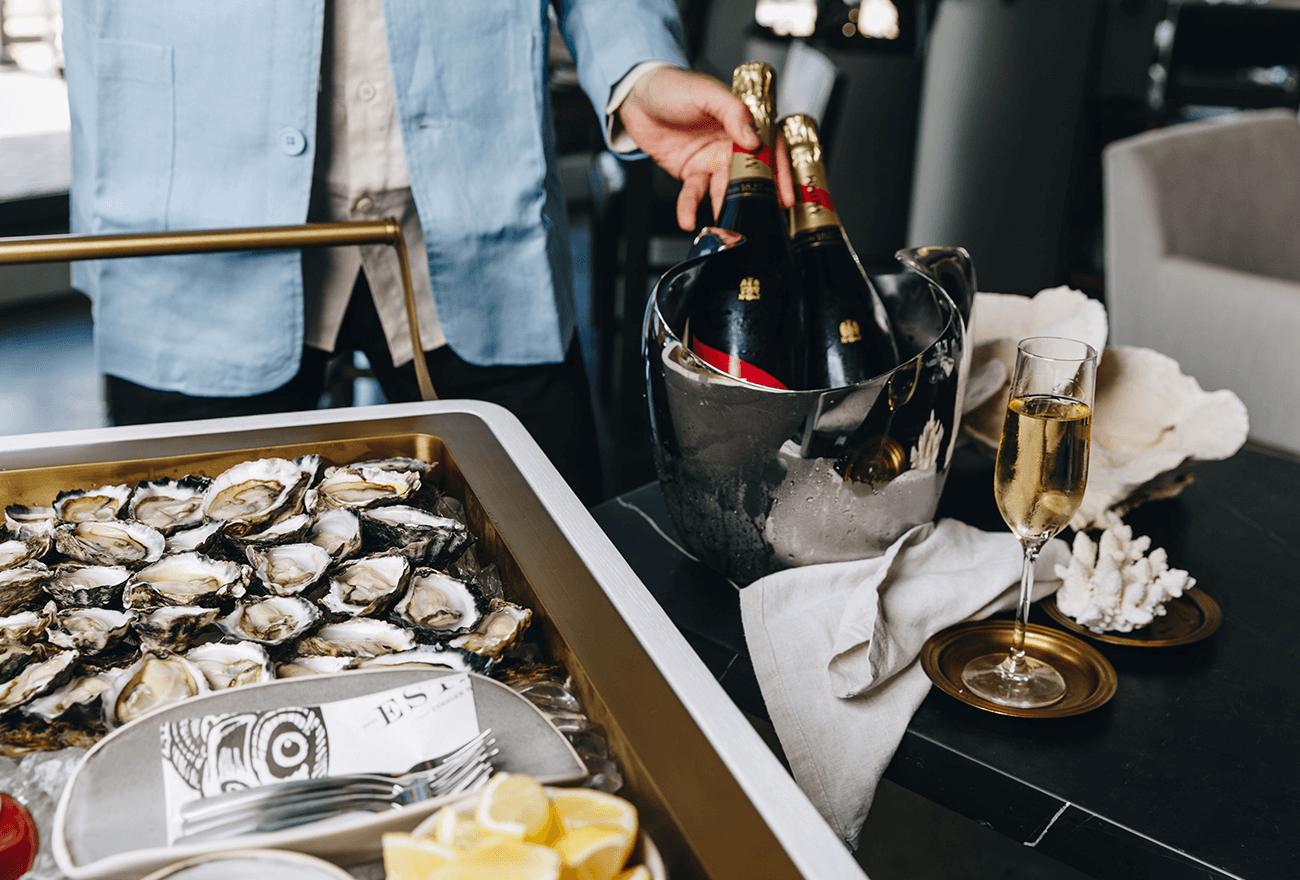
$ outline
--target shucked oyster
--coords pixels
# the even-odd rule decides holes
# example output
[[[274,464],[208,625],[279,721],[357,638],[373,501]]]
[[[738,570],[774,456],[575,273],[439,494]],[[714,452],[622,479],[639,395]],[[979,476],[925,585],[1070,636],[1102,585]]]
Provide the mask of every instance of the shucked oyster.
[[[300,639],[297,645],[297,655],[302,656],[344,656],[368,658],[382,654],[409,650],[415,646],[414,636],[407,630],[395,625],[370,618],[357,619],[324,626],[313,635]]]
[[[476,626],[487,610],[487,601],[481,592],[469,583],[432,569],[419,569],[413,575],[407,591],[394,610],[396,617],[404,622],[436,635],[449,635],[467,632]]]
[[[21,644],[30,645],[44,638],[46,630],[51,626],[56,618],[57,608],[54,602],[48,602],[41,611],[30,610],[0,617],[0,644],[7,645]]]
[[[182,651],[194,644],[207,628],[218,620],[220,609],[183,605],[169,605],[144,613],[136,613],[131,624],[140,640],[140,647],[143,652],[169,652]]]
[[[191,662],[178,655],[166,656],[146,653],[114,681],[112,687],[103,694],[106,720],[111,727],[121,726],[153,710],[180,700],[211,691],[203,672]]]
[[[22,567],[0,570],[0,615],[7,615],[22,608],[37,598],[42,588],[53,574],[47,566],[38,562],[31,562]]]
[[[323,509],[342,507],[365,508],[399,502],[412,496],[420,487],[420,476],[412,471],[399,471],[361,466],[329,468],[317,488],[320,504]]]
[[[321,600],[322,605],[329,611],[354,617],[379,615],[386,611],[401,596],[409,581],[410,567],[406,557],[396,554],[378,554],[351,561],[341,566],[331,578],[328,592]]]
[[[141,482],[131,494],[127,507],[127,513],[132,519],[154,528],[166,535],[181,529],[196,526],[203,522],[202,500],[211,480],[203,476],[190,475],[177,480],[165,479]]]
[[[469,528],[464,523],[417,508],[403,505],[391,505],[361,512],[363,530],[379,543],[398,548],[400,553],[415,562],[435,566],[454,557],[469,543],[471,535]]]
[[[358,667],[362,661],[359,657],[314,655],[294,658],[290,661],[279,665],[276,669],[276,678],[286,678],[337,673]]]
[[[234,542],[245,547],[255,546],[263,548],[279,545],[303,542],[314,520],[311,514],[301,512],[280,517],[259,530],[234,538]]]
[[[0,538],[0,569],[4,569],[20,567],[30,562],[38,561],[48,552],[51,545],[50,535],[32,537],[27,539],[12,538],[7,540]]]
[[[16,708],[45,693],[61,686],[70,677],[72,668],[80,655],[75,651],[61,651],[40,662],[27,666],[23,671],[0,686],[0,714]]]
[[[352,556],[361,546],[362,536],[360,520],[357,514],[349,508],[335,508],[324,512],[318,517],[306,536],[308,541],[326,550],[336,562]]]
[[[237,638],[272,645],[277,645],[300,636],[313,626],[320,619],[320,613],[312,603],[298,597],[274,596],[263,600],[241,603],[227,616],[219,622],[225,632]]]
[[[205,516],[225,523],[227,534],[241,536],[257,530],[264,524],[297,507],[310,477],[294,462],[277,458],[267,458],[242,463],[232,467],[215,478],[205,494],[202,509]]]
[[[124,590],[123,602],[128,608],[149,609],[167,605],[184,605],[203,602],[212,603],[244,595],[251,578],[251,569],[236,563],[216,560],[196,552],[168,556],[138,572]]]
[[[251,642],[213,642],[193,647],[184,656],[202,671],[210,687],[215,691],[243,685],[274,680],[275,676],[269,656],[262,645]]]
[[[119,601],[124,587],[131,575],[130,571],[122,566],[86,565],[65,563],[56,567],[45,588],[50,595],[63,607],[106,607]]]
[[[54,534],[55,545],[58,551],[73,559],[89,564],[106,565],[127,565],[146,564],[159,560],[165,547],[165,538],[160,532],[148,526],[130,521],[109,520],[69,523],[56,526]]]
[[[432,666],[488,674],[493,662],[488,656],[475,654],[461,648],[439,645],[418,645],[414,648],[406,651],[386,654],[363,660],[360,664],[360,668],[408,666]]]
[[[247,548],[247,557],[255,574],[268,591],[275,595],[288,596],[300,594],[311,587],[323,577],[332,560],[328,552],[311,543],[294,543],[267,547],[263,550],[253,545]]]
[[[131,493],[127,485],[108,485],[96,489],[59,492],[52,504],[56,517],[63,522],[85,522],[114,520],[118,518]]]
[[[49,641],[56,646],[75,649],[88,654],[101,652],[130,633],[134,613],[111,610],[109,608],[75,608],[57,613],[57,621],[48,631]]]
[[[91,721],[101,721],[103,709],[102,695],[111,688],[116,678],[124,673],[125,669],[111,669],[101,673],[75,677],[59,688],[29,702],[21,707],[23,712],[50,722],[76,714],[88,716]]]
[[[176,531],[166,537],[165,554],[178,554],[190,552],[208,553],[223,533],[223,524],[218,521],[210,521],[194,527]]]
[[[52,536],[55,520],[55,514],[52,507],[32,507],[14,504],[5,508],[5,525],[11,538],[25,540],[35,537]]]
[[[454,638],[448,643],[453,647],[459,647],[474,653],[497,659],[507,650],[519,642],[530,621],[532,610],[501,600],[492,600],[489,610],[472,632]]]

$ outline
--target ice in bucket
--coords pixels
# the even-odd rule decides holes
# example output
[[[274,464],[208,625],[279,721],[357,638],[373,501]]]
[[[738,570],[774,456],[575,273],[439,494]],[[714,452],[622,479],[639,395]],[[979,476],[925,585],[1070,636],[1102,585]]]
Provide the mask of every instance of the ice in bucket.
[[[961,249],[932,247],[898,252],[904,271],[872,277],[891,319],[902,363],[891,371],[848,388],[798,391],[776,390],[738,381],[704,364],[682,344],[681,333],[692,284],[706,261],[735,259],[743,243],[690,259],[667,272],[657,283],[646,309],[643,348],[656,469],[670,513],[684,544],[697,558],[741,584],[786,567],[877,556],[909,528],[933,518],[946,477],[957,435],[970,356],[966,332],[975,290],[974,271],[968,255]]]

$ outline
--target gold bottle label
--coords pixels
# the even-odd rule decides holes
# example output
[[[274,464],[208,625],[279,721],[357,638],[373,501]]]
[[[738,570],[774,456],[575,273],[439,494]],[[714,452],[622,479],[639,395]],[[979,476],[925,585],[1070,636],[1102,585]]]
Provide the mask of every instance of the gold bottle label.
[[[748,277],[741,280],[739,284],[738,299],[741,301],[755,301],[760,299],[760,281],[756,278]]]
[[[729,174],[730,181],[754,178],[774,180],[773,131],[775,116],[775,73],[770,66],[762,62],[745,62],[734,69],[733,76],[732,93],[749,107],[754,123],[754,129],[762,143],[755,151],[747,151],[733,143]]]
[[[857,321],[851,319],[847,319],[839,323],[840,342],[844,344],[849,344],[858,342],[862,339],[860,327]]]
[[[796,114],[782,119],[780,123],[781,133],[789,149],[796,201],[791,213],[791,235],[832,226],[839,227],[840,223],[828,191],[819,136],[815,121],[808,115]]]

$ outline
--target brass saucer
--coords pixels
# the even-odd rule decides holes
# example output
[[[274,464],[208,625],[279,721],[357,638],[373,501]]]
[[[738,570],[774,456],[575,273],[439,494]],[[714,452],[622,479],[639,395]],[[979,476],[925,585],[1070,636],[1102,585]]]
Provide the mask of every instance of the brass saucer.
[[[1009,650],[1014,622],[1007,620],[987,620],[955,624],[931,636],[923,646],[920,656],[922,667],[933,682],[946,693],[970,705],[993,713],[1017,717],[1044,718],[1066,717],[1089,711],[1106,703],[1117,690],[1117,678],[1114,668],[1092,645],[1059,630],[1034,624],[1026,626],[1025,645],[1027,654],[1049,661],[1066,680],[1066,693],[1060,701],[1043,708],[1023,708],[1002,706],[975,695],[964,687],[961,676],[963,668],[971,660],[984,655]]]
[[[1041,607],[1056,622],[1070,631],[1098,641],[1119,645],[1143,647],[1164,647],[1187,644],[1204,639],[1216,631],[1222,621],[1222,612],[1217,603],[1200,588],[1191,588],[1182,596],[1165,603],[1166,613],[1139,630],[1127,633],[1111,632],[1096,633],[1079,624],[1060,610],[1053,595],[1042,600]]]

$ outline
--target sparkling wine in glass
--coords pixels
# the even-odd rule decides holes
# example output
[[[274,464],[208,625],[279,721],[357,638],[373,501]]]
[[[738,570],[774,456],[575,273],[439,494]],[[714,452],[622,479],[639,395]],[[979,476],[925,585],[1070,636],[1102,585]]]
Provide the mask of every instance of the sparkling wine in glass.
[[[974,694],[1001,705],[1022,708],[1046,707],[1060,700],[1065,694],[1065,680],[1047,661],[1025,654],[1025,623],[1032,594],[1034,562],[1043,545],[1067,525],[1081,503],[1086,485],[1092,409],[1098,353],[1090,346],[1078,341],[1053,337],[1035,337],[1022,340],[1018,347],[1009,400],[996,459],[994,481],[995,498],[1002,517],[1019,540],[1023,550],[1023,569],[1016,617],[1009,653],[984,655],[969,662],[962,673],[963,684]]]

